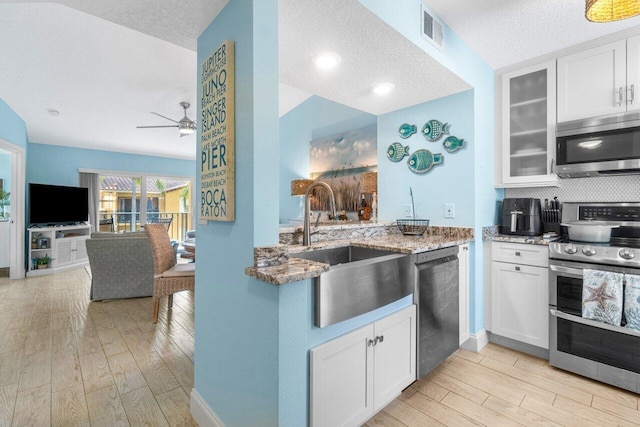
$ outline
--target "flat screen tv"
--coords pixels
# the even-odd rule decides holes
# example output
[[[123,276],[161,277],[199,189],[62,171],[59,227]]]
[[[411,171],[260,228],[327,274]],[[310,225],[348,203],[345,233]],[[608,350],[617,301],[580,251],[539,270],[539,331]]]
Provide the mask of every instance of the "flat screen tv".
[[[49,224],[53,225],[82,223],[88,220],[89,209],[87,188],[61,186],[29,183],[29,224],[33,225],[42,224]]]

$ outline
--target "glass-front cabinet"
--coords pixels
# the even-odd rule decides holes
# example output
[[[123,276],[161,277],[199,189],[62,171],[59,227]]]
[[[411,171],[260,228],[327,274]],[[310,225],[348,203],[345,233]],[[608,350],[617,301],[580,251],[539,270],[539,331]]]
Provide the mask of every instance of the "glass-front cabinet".
[[[530,186],[548,186],[557,185],[557,177],[554,172],[555,156],[556,92],[556,71],[555,60],[550,62],[504,74],[502,81],[502,110],[501,179],[496,180],[505,187]]]

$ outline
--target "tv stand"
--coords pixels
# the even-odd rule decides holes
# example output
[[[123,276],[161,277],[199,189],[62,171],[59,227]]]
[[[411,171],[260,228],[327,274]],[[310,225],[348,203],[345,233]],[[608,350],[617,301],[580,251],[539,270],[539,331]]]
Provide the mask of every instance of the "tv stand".
[[[28,228],[28,243],[29,247],[26,272],[27,277],[45,275],[83,266],[88,265],[88,258],[86,250],[86,240],[90,238],[91,226],[87,224],[65,225],[33,226]],[[46,256],[52,259],[47,268],[39,265],[33,261]]]

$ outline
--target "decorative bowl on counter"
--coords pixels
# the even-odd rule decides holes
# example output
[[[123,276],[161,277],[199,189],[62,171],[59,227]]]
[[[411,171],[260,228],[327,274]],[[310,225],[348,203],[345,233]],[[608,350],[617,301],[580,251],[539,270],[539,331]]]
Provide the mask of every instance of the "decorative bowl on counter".
[[[405,235],[419,236],[423,235],[427,228],[429,224],[429,220],[421,219],[397,219],[397,226],[404,236]]]

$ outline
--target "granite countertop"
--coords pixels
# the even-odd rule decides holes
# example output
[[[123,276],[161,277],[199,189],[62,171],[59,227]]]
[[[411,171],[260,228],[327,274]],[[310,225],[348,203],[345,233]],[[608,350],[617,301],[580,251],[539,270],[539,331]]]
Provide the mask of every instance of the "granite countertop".
[[[422,236],[406,236],[396,233],[372,237],[326,241],[315,243],[307,247],[299,245],[290,245],[284,244],[256,249],[254,266],[245,268],[246,274],[272,284],[279,285],[316,277],[322,273],[329,270],[329,265],[322,263],[295,258],[294,254],[301,252],[347,246],[351,245],[356,246],[408,254],[414,254],[464,244],[473,240],[473,232],[472,228],[452,227],[434,227],[435,234],[426,234]]]
[[[543,236],[522,236],[499,234],[499,226],[492,226],[490,227],[483,227],[483,240],[491,241],[506,242],[524,244],[542,245],[547,246],[551,243],[559,239],[559,237],[548,239],[543,238]]]

